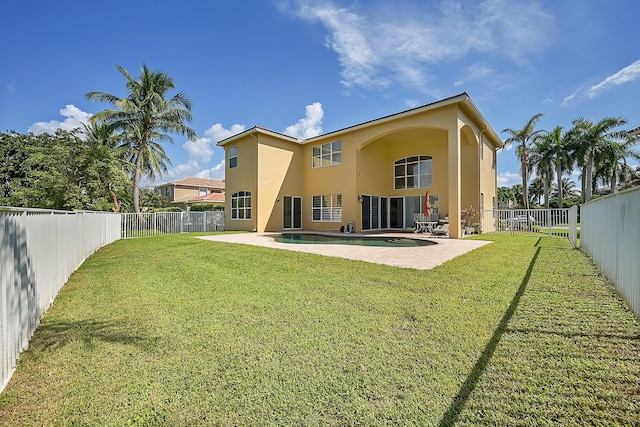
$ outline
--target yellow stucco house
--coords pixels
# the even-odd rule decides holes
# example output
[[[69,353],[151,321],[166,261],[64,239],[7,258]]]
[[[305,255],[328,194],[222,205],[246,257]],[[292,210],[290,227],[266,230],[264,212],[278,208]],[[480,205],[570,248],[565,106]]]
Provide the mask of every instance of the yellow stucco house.
[[[430,104],[308,139],[301,140],[260,127],[255,127],[219,142],[218,146],[225,147],[225,229],[264,232],[291,230],[336,231],[352,221],[357,232],[392,230],[404,230],[414,225],[415,215],[423,212],[425,194],[428,190],[432,214],[437,218],[449,220],[449,237],[458,238],[463,234],[461,227],[461,209],[472,205],[478,211],[496,207],[497,193],[497,175],[496,152],[502,145],[502,141],[465,92]]]

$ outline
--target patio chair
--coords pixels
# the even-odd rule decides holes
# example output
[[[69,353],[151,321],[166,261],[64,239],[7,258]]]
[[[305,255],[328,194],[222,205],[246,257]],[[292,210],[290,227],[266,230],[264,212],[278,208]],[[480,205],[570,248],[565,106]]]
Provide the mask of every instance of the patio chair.
[[[442,236],[448,236],[449,230],[449,225],[450,224],[446,223],[444,224],[432,229],[432,233],[433,235]]]

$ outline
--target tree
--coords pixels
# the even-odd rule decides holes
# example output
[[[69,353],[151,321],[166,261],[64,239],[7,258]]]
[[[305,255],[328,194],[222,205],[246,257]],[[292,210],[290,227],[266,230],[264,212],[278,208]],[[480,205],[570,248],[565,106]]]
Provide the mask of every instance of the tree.
[[[87,146],[87,161],[93,165],[93,169],[96,173],[94,178],[97,186],[105,193],[109,194],[113,206],[112,210],[115,212],[120,212],[122,208],[122,203],[117,193],[124,188],[126,188],[129,181],[128,176],[132,166],[128,159],[130,156],[128,146],[122,142],[119,137],[107,123],[94,121],[85,126],[85,131]]]
[[[168,73],[152,71],[144,64],[139,77],[135,80],[124,67],[115,66],[126,79],[127,97],[123,98],[104,92],[93,91],[86,94],[87,99],[102,102],[107,102],[115,106],[116,110],[105,110],[95,115],[92,120],[102,120],[110,125],[112,129],[121,131],[123,140],[129,146],[133,165],[133,201],[135,213],[140,213],[140,182],[143,175],[151,177],[162,174],[171,163],[159,141],[174,141],[168,133],[173,133],[186,136],[193,140],[196,138],[196,132],[184,124],[192,120],[191,101],[184,93],[179,92],[167,99],[168,92],[176,88],[173,79]]]
[[[517,206],[521,208],[525,206],[523,188],[521,184],[516,184],[511,187],[512,193]]]
[[[627,159],[631,159],[640,160],[640,153],[636,151],[634,146],[639,142],[637,138],[631,136],[626,131],[618,141],[612,141],[603,147],[596,166],[596,180],[605,185],[610,184],[610,193],[616,192],[618,181],[629,179],[633,174],[633,170],[627,163]]]
[[[570,142],[572,148],[572,152],[576,158],[579,166],[582,168],[582,194],[583,202],[591,201],[595,182],[593,178],[596,173],[595,168],[597,164],[601,164],[601,156],[607,151],[607,147],[626,135],[626,133],[617,129],[628,122],[620,117],[608,117],[601,120],[597,123],[585,118],[580,118],[573,121],[573,128],[568,132],[567,137]]]
[[[548,181],[539,176],[534,178],[529,186],[528,193],[530,198],[530,202],[537,201],[537,204],[540,205],[540,200],[543,195],[545,198],[545,204],[548,209],[549,190]]]
[[[557,179],[557,187],[560,188],[559,201],[559,208],[563,207],[562,201],[563,199],[561,182],[563,173],[569,170],[572,162],[570,157],[569,148],[569,142],[566,136],[562,131],[562,126],[557,126],[550,132],[544,132],[536,136],[533,146],[531,163],[535,165],[537,172],[549,180],[552,180],[554,173]],[[547,200],[546,207],[549,208],[547,192]]]
[[[516,154],[521,164],[522,188],[524,204],[524,208],[528,209],[529,207],[527,191],[529,166],[529,144],[542,130],[534,130],[537,121],[544,115],[540,113],[530,118],[526,125],[521,129],[506,128],[502,132],[510,135],[504,142],[505,148],[509,148],[514,143],[518,144],[516,150]]]
[[[576,187],[576,183],[571,179],[567,177],[563,177],[561,181],[558,186],[553,188],[552,197],[559,201],[558,202],[557,207],[562,208],[563,206],[563,198],[570,199],[580,194],[580,193]]]
[[[58,129],[55,133],[31,134],[24,135],[13,132],[0,135],[0,205],[41,208],[62,209],[79,209],[102,210],[109,204],[108,194],[99,184],[102,169],[98,167],[88,143],[79,129],[68,131]]]
[[[512,203],[516,203],[516,198],[514,194],[513,189],[509,187],[498,187],[498,209],[507,209],[511,207]]]

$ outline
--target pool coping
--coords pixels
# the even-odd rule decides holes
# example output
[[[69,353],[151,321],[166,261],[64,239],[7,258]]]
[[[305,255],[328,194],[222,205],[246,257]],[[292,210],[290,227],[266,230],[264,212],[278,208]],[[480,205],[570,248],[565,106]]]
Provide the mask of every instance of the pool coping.
[[[391,237],[429,240],[435,242],[435,245],[397,248],[377,246],[366,246],[331,244],[320,244],[284,243],[276,242],[272,236],[281,234],[300,233],[334,235],[341,235],[341,233],[329,232],[311,232],[301,231],[289,232],[285,231],[270,233],[240,233],[199,236],[200,239],[228,243],[243,244],[317,254],[392,266],[422,270],[428,270],[433,268],[470,251],[491,243],[490,241],[460,239],[434,238],[429,235],[401,233],[352,233],[351,236],[364,237]]]

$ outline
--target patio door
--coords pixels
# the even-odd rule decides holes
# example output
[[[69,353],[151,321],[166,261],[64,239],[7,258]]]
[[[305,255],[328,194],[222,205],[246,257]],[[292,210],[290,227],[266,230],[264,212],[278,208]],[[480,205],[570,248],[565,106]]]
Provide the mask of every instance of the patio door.
[[[297,196],[284,196],[284,220],[283,229],[302,229],[302,198]]]
[[[394,229],[404,229],[404,197],[390,197],[389,200],[390,209],[389,216],[389,228]]]
[[[361,195],[362,215],[362,230],[379,230],[388,228],[388,198],[374,195]]]

